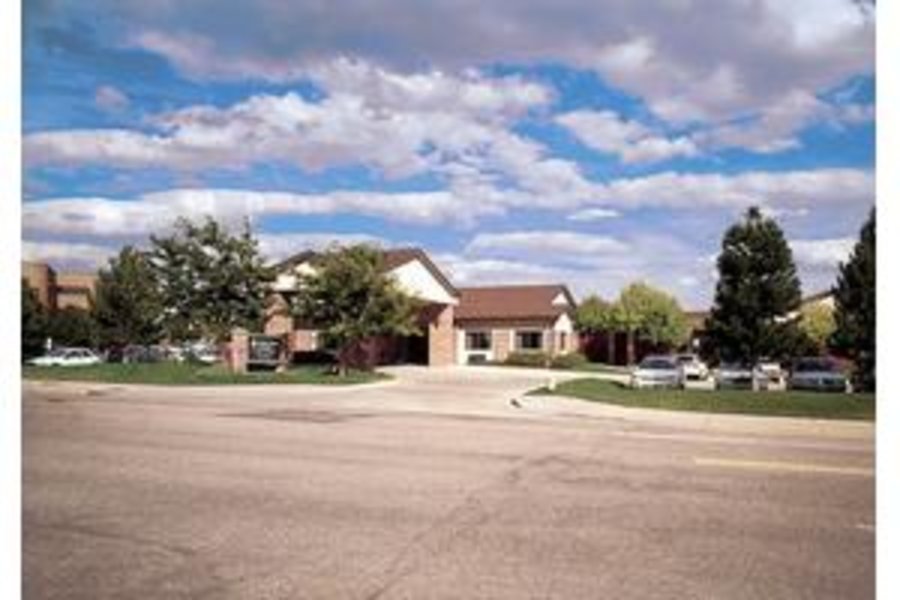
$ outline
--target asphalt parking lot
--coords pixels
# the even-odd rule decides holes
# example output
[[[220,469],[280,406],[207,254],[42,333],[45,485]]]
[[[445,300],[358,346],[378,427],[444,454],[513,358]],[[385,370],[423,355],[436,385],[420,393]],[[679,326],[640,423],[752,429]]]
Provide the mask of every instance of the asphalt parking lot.
[[[522,399],[520,393],[545,381],[546,374],[482,369],[400,370],[395,382],[351,389],[270,386],[263,388],[161,388],[25,382],[23,404],[23,577],[25,598],[641,598],[872,598],[874,594],[874,468],[873,425],[728,416],[680,415],[608,408],[562,399]]]

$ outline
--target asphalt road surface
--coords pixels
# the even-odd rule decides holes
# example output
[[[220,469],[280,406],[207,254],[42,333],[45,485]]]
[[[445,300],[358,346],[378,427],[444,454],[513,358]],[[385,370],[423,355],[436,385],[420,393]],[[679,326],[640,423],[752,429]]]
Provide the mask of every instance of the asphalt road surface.
[[[545,374],[452,369],[432,371],[408,369],[393,383],[354,390],[290,387],[193,389],[25,383],[23,403],[23,594],[28,599],[277,598],[601,598],[852,599],[874,597],[874,498],[873,431],[871,425],[630,411],[559,399],[520,399],[521,392],[544,380]]]

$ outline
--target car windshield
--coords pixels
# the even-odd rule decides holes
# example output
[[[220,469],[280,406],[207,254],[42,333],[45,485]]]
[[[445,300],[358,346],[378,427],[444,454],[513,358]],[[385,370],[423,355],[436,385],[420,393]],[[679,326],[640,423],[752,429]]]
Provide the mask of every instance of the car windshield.
[[[695,361],[697,359],[692,355],[679,355],[677,358],[678,362],[683,364],[686,363],[691,363]]]
[[[665,358],[647,358],[642,361],[639,366],[642,369],[665,370],[672,370],[676,368],[676,364],[673,360]]]
[[[836,365],[831,361],[823,359],[808,359],[804,360],[798,361],[795,367],[795,372],[830,372],[837,371]]]

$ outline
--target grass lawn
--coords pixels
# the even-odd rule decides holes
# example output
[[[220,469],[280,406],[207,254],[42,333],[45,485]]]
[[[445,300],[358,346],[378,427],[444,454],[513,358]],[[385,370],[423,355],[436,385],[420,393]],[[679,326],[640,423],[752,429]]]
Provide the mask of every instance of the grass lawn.
[[[626,367],[601,363],[592,363],[588,362],[574,367],[552,366],[549,368],[555,371],[594,372],[599,373],[622,374],[626,374],[630,373],[630,369]],[[539,365],[532,365],[514,364],[502,362],[484,362],[477,366],[490,366],[519,368],[542,369],[547,367]]]
[[[243,374],[232,374],[222,365],[211,366],[169,362],[156,363],[104,364],[79,367],[47,367],[23,366],[23,378],[33,380],[61,380],[132,384],[187,385],[258,384],[322,384],[326,385],[367,383],[388,378],[385,374],[374,372],[351,371],[345,378],[326,373],[323,366],[312,366],[294,367],[283,373],[266,371]]]
[[[813,417],[817,418],[875,420],[875,394],[861,394],[824,393],[797,391],[775,392],[754,392],[746,390],[726,390],[706,391],[700,390],[632,389],[619,383],[594,379],[577,379],[558,384],[552,393],[545,388],[533,390],[529,394],[544,394],[561,395],[624,406],[718,413],[740,413],[760,415]]]

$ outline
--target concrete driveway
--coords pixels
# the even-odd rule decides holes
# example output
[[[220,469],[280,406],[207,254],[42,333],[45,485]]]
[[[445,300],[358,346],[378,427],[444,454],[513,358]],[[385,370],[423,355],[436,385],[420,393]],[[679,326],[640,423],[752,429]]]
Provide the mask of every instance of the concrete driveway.
[[[527,398],[518,409],[509,402],[547,379],[544,372],[497,369],[400,369],[394,382],[347,389],[302,386],[241,388],[168,388],[26,383],[24,390],[24,589],[26,598],[866,598],[874,596],[874,490],[872,425],[626,411],[563,399]]]

